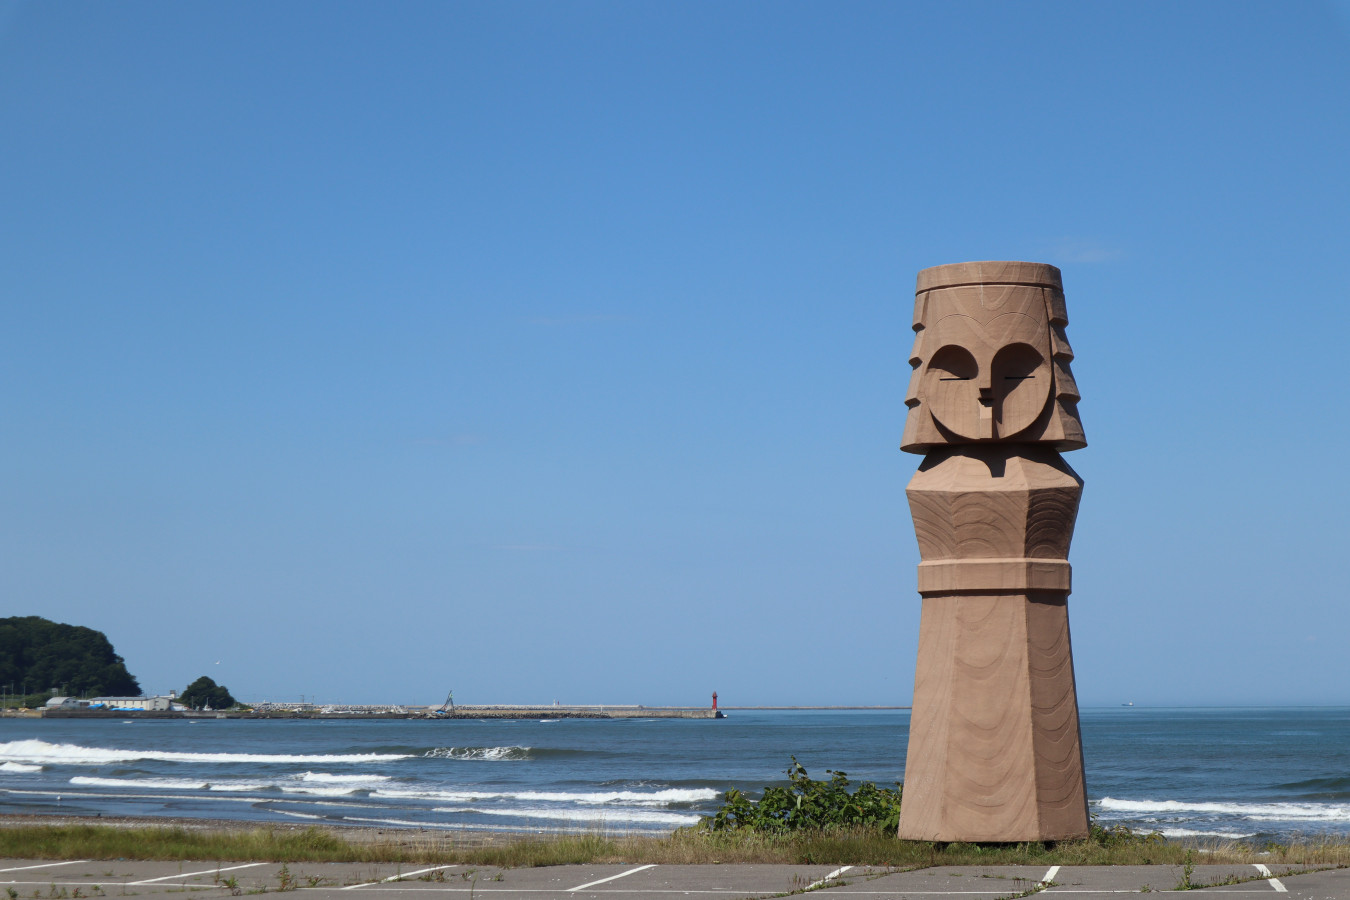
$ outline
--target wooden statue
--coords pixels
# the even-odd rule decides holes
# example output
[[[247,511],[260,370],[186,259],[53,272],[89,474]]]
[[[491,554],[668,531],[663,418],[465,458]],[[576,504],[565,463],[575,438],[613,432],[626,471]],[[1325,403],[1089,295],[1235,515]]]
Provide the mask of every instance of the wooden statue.
[[[1064,331],[1067,322],[1060,272],[1051,265],[1022,262],[971,262],[924,269],[918,277],[907,419],[901,449],[925,456],[907,491],[922,559],[917,578],[923,605],[899,837],[936,841],[1022,842],[1085,837],[1089,828],[1067,609],[1070,579],[1068,553],[1083,483],[1058,453],[1086,446],[1076,407],[1079,396],[1069,369],[1072,353]]]

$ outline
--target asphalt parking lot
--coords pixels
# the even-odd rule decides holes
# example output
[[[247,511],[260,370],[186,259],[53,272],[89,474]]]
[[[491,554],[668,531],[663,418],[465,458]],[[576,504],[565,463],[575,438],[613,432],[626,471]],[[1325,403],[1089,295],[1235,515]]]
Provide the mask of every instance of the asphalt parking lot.
[[[303,892],[308,900],[350,900],[353,893],[378,894],[381,899],[431,900],[430,895],[454,895],[465,900],[491,894],[538,900],[557,898],[613,900],[664,900],[674,895],[715,898],[766,898],[810,891],[864,898],[961,898],[965,900],[995,900],[1032,895],[1081,896],[1166,891],[1187,887],[1182,866],[1057,867],[993,866],[938,867],[904,871],[862,866],[788,865],[589,865],[502,869],[465,865],[423,866],[335,863],[0,860],[0,884],[10,900],[79,900],[189,893],[206,897],[254,896],[266,893]],[[1301,900],[1350,900],[1350,869],[1310,870],[1286,866],[1233,865],[1196,865],[1189,875],[1190,888],[1228,895],[1284,895]]]

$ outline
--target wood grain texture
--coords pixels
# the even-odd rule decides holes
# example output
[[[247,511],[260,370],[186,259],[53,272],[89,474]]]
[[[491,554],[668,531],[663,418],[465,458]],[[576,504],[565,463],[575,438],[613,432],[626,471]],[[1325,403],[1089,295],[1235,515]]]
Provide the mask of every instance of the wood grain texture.
[[[906,488],[922,558],[926,561],[953,559],[1012,558],[1067,559],[1083,482],[1056,452],[1043,447],[1012,444],[988,444],[943,449],[929,455]]]
[[[1001,842],[1066,839],[1087,836],[1089,826],[1066,605],[1063,595],[961,595],[924,598],[918,661],[899,836],[916,840]]]
[[[1083,482],[1051,449],[1030,445],[996,444],[946,449],[929,454],[907,490],[921,552],[920,587],[923,598],[914,698],[899,835],[904,838],[943,841],[999,841],[1057,840],[1085,836],[1089,829],[1068,620],[1068,552]]]
[[[1026,607],[1029,686],[1037,783],[1037,802],[1041,840],[1053,840],[1086,836],[1089,829],[1085,781],[1066,595],[1047,593],[1029,593]]]
[[[909,361],[914,370],[905,399],[908,410],[901,449],[921,454],[946,445],[1007,441],[1043,444],[1063,451],[1087,445],[1077,410],[1079,393],[1069,368],[1074,355],[1065,332],[1068,320],[1059,269],[1046,264],[1011,261],[987,261],[938,266],[918,273],[913,320],[915,337]]]

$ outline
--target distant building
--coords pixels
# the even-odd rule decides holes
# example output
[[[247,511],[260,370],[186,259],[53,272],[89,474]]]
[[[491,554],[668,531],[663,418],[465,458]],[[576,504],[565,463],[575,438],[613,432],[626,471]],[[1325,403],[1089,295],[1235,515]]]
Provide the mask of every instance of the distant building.
[[[47,700],[44,708],[49,709],[84,709],[89,707],[91,701],[65,696],[53,696]]]
[[[88,708],[124,711],[142,710],[147,711],[166,711],[171,709],[173,698],[169,696],[155,696],[153,697],[97,697],[87,701]]]

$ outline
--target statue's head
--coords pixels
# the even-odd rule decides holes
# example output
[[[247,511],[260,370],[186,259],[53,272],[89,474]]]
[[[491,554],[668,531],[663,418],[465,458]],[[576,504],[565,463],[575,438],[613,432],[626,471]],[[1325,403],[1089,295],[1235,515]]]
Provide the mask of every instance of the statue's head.
[[[918,274],[913,329],[917,333],[910,361],[914,369],[905,403],[909,408],[901,449],[918,454],[945,445],[982,442],[1045,443],[1063,451],[1087,446],[1075,406],[1080,398],[1068,366],[1073,355],[1064,331],[1067,319],[1060,274],[1055,266],[1024,262],[971,262],[928,268]]]

